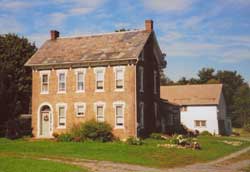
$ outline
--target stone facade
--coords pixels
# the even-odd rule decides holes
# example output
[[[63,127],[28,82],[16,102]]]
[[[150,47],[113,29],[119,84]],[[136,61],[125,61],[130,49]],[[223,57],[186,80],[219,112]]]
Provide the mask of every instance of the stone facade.
[[[39,136],[38,131],[38,118],[40,113],[39,109],[43,103],[45,105],[49,104],[52,108],[53,120],[53,128],[51,132],[56,132],[60,133],[65,132],[71,128],[74,124],[87,121],[87,120],[96,119],[96,113],[94,107],[94,103],[101,101],[105,103],[104,117],[105,121],[112,125],[114,128],[114,134],[122,138],[136,135],[135,100],[135,85],[133,81],[135,81],[135,75],[136,66],[132,65],[127,65],[124,69],[124,91],[115,91],[115,74],[113,66],[109,66],[105,68],[104,83],[104,92],[96,92],[95,87],[95,77],[94,68],[90,67],[86,69],[85,80],[85,92],[76,93],[76,76],[74,68],[67,69],[66,84],[66,93],[58,93],[58,80],[57,76],[56,69],[49,70],[49,94],[41,94],[41,71],[37,70],[33,70],[32,105],[32,121],[33,133],[35,136]],[[125,103],[124,120],[124,128],[120,129],[115,129],[115,110],[113,106],[113,102],[121,101]],[[62,129],[58,127],[58,112],[56,104],[63,103],[67,105],[66,116],[66,128]],[[85,113],[83,117],[76,116],[74,104],[78,102],[84,102],[86,105],[85,109]]]

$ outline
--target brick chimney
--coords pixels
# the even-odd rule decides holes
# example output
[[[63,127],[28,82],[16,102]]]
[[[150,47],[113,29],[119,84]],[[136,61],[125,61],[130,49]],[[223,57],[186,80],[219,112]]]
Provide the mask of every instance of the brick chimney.
[[[148,32],[152,32],[153,30],[153,20],[145,20],[145,30]]]
[[[51,39],[52,40],[56,40],[58,38],[60,33],[56,30],[52,30],[50,31]]]

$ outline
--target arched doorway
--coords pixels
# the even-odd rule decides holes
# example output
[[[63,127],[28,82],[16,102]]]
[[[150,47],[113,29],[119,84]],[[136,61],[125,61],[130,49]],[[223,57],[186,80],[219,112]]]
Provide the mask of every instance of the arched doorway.
[[[52,113],[51,108],[47,105],[43,105],[40,109],[39,122],[40,120],[40,131],[39,135],[42,137],[49,137],[51,136],[52,126]]]

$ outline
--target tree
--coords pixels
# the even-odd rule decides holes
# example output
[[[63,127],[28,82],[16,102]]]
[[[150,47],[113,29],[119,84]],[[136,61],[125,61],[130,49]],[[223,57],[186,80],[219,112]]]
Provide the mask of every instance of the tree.
[[[181,79],[177,81],[177,84],[180,85],[185,85],[190,83],[189,80],[186,79],[186,77],[182,77]]]
[[[246,84],[244,84],[237,90],[233,97],[233,111],[232,120],[234,121],[234,125],[238,127],[242,127],[247,125],[250,124],[250,89],[248,85]]]
[[[200,81],[198,82],[203,84],[208,82],[209,80],[214,79],[216,78],[214,74],[215,70],[212,68],[202,68],[198,73],[199,80]]]
[[[0,98],[0,124],[10,119],[16,118],[19,114],[24,113],[29,113],[29,108],[31,96],[31,69],[24,67],[25,62],[35,53],[36,49],[35,45],[28,42],[27,38],[21,38],[14,34],[8,34],[4,35],[0,35]]]

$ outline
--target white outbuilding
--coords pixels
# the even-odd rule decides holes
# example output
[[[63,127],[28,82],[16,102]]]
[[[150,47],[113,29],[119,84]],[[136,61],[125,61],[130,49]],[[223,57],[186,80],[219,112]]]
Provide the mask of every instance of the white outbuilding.
[[[227,135],[231,135],[231,119],[227,116],[226,107],[226,103],[223,94],[223,84],[203,84],[201,85],[185,85],[165,86],[161,86],[161,98],[165,99],[173,103],[179,104],[181,108],[181,123],[188,128],[193,130],[197,130],[200,132],[204,131],[208,131],[213,134]]]

